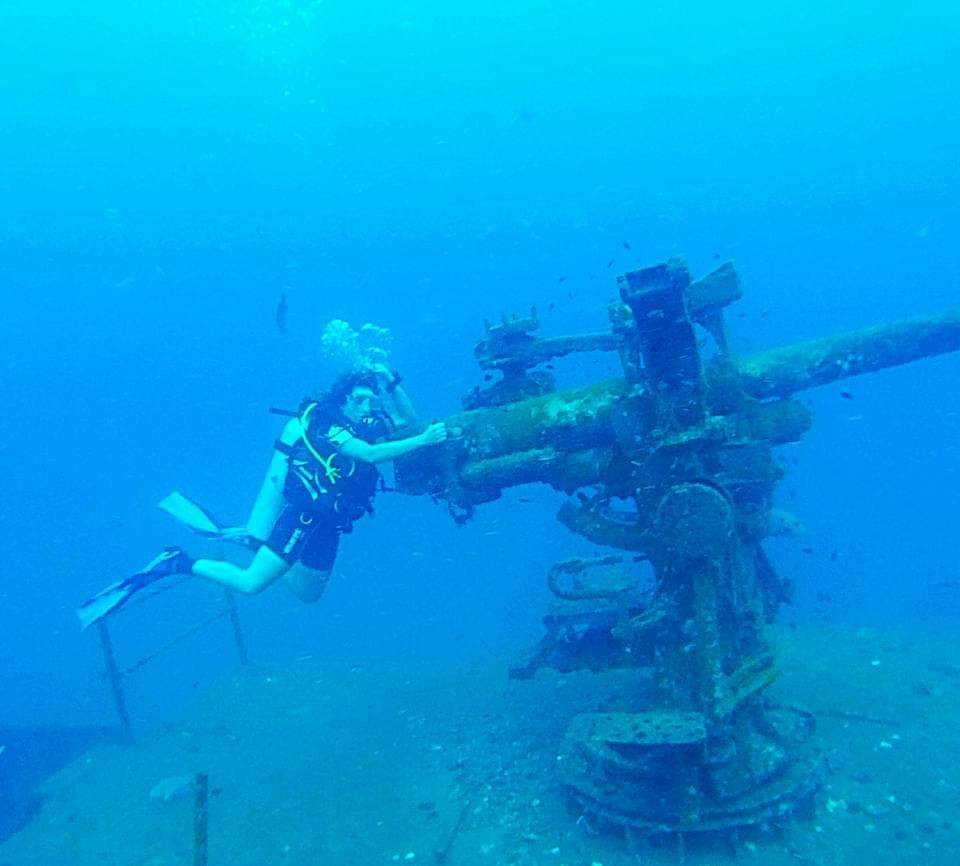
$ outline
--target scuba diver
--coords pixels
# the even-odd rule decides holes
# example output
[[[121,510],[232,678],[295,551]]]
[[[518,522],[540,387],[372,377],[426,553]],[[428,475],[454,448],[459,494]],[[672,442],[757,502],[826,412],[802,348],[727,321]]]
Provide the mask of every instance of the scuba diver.
[[[256,551],[247,568],[218,559],[193,559],[180,547],[169,547],[140,571],[102,591],[79,607],[78,614],[84,628],[117,609],[139,590],[160,579],[175,575],[194,575],[247,594],[257,594],[282,578],[298,598],[308,604],[321,598],[334,565],[341,534],[352,532],[353,523],[372,510],[372,501],[382,482],[376,465],[445,441],[448,433],[442,421],[413,434],[418,425],[411,402],[400,385],[401,377],[381,364],[340,377],[325,394],[314,400],[306,399],[283,427],[265,478],[245,526],[222,528],[200,508],[177,494],[180,509],[166,508],[204,535],[245,544]],[[392,411],[383,411],[383,397]],[[200,514],[184,514],[186,507]]]

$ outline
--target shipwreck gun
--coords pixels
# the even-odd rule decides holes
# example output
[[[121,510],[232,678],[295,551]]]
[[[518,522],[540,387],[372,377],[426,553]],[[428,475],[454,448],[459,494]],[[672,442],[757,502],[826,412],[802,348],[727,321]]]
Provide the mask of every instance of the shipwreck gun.
[[[579,714],[569,723],[561,779],[586,814],[618,827],[650,833],[719,830],[777,819],[808,799],[817,786],[822,764],[810,740],[811,719],[805,714],[766,705],[763,693],[777,673],[764,630],[790,592],[763,551],[762,540],[774,531],[773,493],[782,473],[772,453],[775,446],[799,440],[812,423],[809,411],[794,395],[805,389],[960,349],[960,310],[892,323],[737,358],[729,348],[723,311],[741,296],[741,284],[731,263],[694,282],[682,260],[673,260],[619,277],[620,301],[609,306],[610,332],[542,339],[533,335],[540,325],[535,313],[489,325],[475,352],[481,368],[501,374],[499,382],[466,395],[464,412],[445,419],[451,438],[441,447],[398,462],[401,488],[445,500],[458,521],[514,485],[540,481],[571,495],[557,514],[562,524],[591,541],[639,554],[654,568],[654,587],[643,597],[623,590],[622,573],[603,560],[604,575],[617,574],[618,591],[557,592],[556,608],[546,620],[548,634],[516,675],[529,676],[546,663],[561,669],[631,667],[650,671],[655,693],[635,695],[623,713]],[[622,377],[558,392],[546,364],[558,357],[581,351],[618,352]],[[575,563],[552,574],[574,573],[584,580],[590,564]],[[578,637],[589,637],[590,653],[578,652]]]
[[[960,349],[960,309],[854,331],[739,358],[729,353],[722,310],[742,294],[733,265],[727,263],[706,277],[693,283],[682,261],[673,261],[619,277],[622,303],[610,305],[611,332],[542,339],[530,335],[540,325],[535,315],[487,326],[487,338],[475,348],[482,369],[501,371],[503,379],[486,390],[476,389],[463,399],[469,410],[445,419],[452,440],[431,454],[399,462],[404,491],[440,496],[459,512],[469,513],[475,505],[496,499],[504,488],[539,480],[567,493],[604,482],[613,494],[630,494],[649,480],[645,469],[637,465],[659,449],[690,451],[692,443],[765,441],[776,445],[798,440],[810,426],[809,412],[792,396],[803,390]],[[565,391],[552,390],[552,377],[535,369],[561,356],[584,351],[617,351],[623,363],[624,377]],[[698,328],[714,340],[715,354],[703,360]]]

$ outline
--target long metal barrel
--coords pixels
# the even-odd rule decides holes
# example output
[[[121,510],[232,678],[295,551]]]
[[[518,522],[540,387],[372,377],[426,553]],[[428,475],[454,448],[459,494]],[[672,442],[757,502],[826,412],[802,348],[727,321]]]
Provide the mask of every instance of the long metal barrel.
[[[639,443],[650,432],[649,402],[641,388],[635,388],[622,379],[613,379],[570,391],[561,391],[500,406],[459,413],[445,419],[452,437],[444,447],[399,460],[403,488],[412,493],[433,492],[455,478],[471,487],[490,484],[493,489],[549,475],[556,458],[563,454],[588,453],[624,439],[625,430]],[[757,399],[786,398],[795,392],[960,349],[960,308],[936,316],[920,317],[877,326],[771,350],[735,361],[743,391]]]
[[[738,361],[737,365],[746,392],[757,398],[784,397],[796,392],[850,377],[908,363],[925,358],[960,350],[960,307],[936,316],[919,317],[771,350]]]

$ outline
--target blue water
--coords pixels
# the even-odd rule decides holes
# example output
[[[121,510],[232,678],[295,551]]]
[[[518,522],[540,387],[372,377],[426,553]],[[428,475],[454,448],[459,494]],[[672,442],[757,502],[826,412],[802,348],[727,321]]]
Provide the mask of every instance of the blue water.
[[[618,273],[682,254],[697,275],[732,257],[742,277],[746,296],[729,314],[733,346],[742,352],[956,305],[960,296],[957,42],[960,14],[952,2],[639,4],[635,2],[185,2],[17,4],[5,10],[0,45],[0,287],[0,356],[3,579],[0,586],[0,695],[6,724],[104,724],[113,720],[94,635],[80,633],[73,612],[79,601],[174,542],[202,550],[153,505],[178,488],[230,520],[242,520],[262,478],[278,424],[267,407],[292,404],[330,379],[318,352],[318,333],[330,318],[379,323],[395,333],[394,359],[424,417],[443,417],[481,377],[471,355],[485,318],[538,306],[546,335],[602,327]],[[947,356],[860,380],[809,394],[816,420],[781,488],[783,502],[809,526],[803,546],[778,541],[774,558],[800,589],[790,619],[941,628],[955,625],[960,594],[932,585],[958,579],[960,358]],[[553,521],[560,494],[540,488],[509,492],[461,531],[430,501],[390,495],[342,546],[336,579],[321,604],[304,609],[279,587],[241,605],[252,654],[260,662],[312,655],[342,658],[510,656],[538,638],[546,569],[554,560],[592,551]],[[147,724],[162,720],[232,661],[227,632],[215,629],[139,676],[130,689],[135,716]],[[172,608],[160,623],[117,639],[127,660],[200,611]],[[615,373],[612,359],[587,357],[558,365],[562,385]],[[289,299],[289,331],[280,334],[273,314],[282,291]]]

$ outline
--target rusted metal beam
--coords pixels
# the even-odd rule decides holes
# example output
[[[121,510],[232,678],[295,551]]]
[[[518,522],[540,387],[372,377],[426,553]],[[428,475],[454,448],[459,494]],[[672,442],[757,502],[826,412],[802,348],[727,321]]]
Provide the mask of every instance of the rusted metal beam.
[[[784,396],[844,379],[960,350],[960,307],[938,315],[913,318],[771,350],[739,360],[737,368],[744,390],[752,396],[761,399]]]

